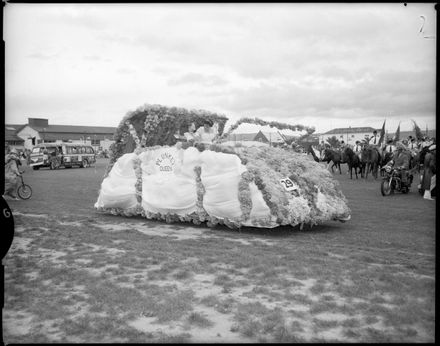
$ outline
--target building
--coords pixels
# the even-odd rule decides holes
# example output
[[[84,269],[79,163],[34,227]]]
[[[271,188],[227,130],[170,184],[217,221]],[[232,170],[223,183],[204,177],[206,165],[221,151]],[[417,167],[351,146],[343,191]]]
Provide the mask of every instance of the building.
[[[319,142],[326,142],[328,138],[335,136],[340,142],[343,141],[347,144],[354,145],[357,140],[361,141],[372,136],[375,129],[380,136],[381,129],[377,129],[370,127],[350,127],[346,128],[337,128],[326,132],[319,135]]]
[[[28,124],[22,125],[5,125],[5,144],[22,151],[26,149],[31,150],[36,144],[45,143],[60,143],[64,142],[81,143],[92,145],[96,151],[101,150],[108,150],[114,141],[113,137],[117,127],[82,126],[64,125],[50,125],[48,119],[36,118],[28,118]]]
[[[257,133],[246,133],[230,134],[227,139],[227,140],[235,142],[252,141],[259,142],[275,146],[278,145],[284,144],[288,136],[283,135],[278,132],[262,132],[261,130]]]
[[[354,145],[357,140],[362,141],[368,136],[369,137],[373,136],[373,131],[376,130],[379,137],[382,129],[375,129],[371,127],[349,127],[347,128],[337,128],[324,133],[318,135],[320,144],[322,141],[326,142],[328,138],[335,136],[341,143],[342,139],[346,144]],[[400,140],[407,139],[409,135],[415,137],[415,131],[400,131]],[[392,139],[396,132],[386,132],[384,142],[388,139]],[[428,137],[436,137],[436,130],[428,130]],[[426,132],[421,131],[425,136]]]
[[[14,148],[20,151],[23,151],[24,147],[24,140],[21,138],[17,136],[17,129],[19,129],[23,127],[23,125],[6,125],[5,128],[5,144],[11,148]]]

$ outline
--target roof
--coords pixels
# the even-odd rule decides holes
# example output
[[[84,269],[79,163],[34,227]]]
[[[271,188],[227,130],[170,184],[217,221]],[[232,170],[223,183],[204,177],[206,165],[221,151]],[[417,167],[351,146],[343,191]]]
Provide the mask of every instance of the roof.
[[[28,125],[18,124],[5,124],[5,129],[8,130],[15,131],[15,133],[16,133],[26,126]]]
[[[62,125],[49,125],[46,127],[40,127],[32,125],[25,125],[30,127],[39,132],[50,133],[75,133],[84,135],[85,134],[114,134],[116,130],[116,127],[89,126]]]
[[[18,142],[24,142],[24,140],[16,135],[16,131],[17,132],[13,127],[6,127],[5,125],[5,141],[9,142],[13,141]]]
[[[376,130],[378,133],[382,130],[380,129],[373,129],[375,128],[369,127],[350,127],[346,128],[339,128],[333,129],[322,134],[337,134],[344,133],[342,134],[351,133],[364,133],[368,132],[373,133],[374,130]]]
[[[269,140],[267,141],[274,142],[285,142],[284,138],[277,132],[265,132],[259,131]]]
[[[234,134],[230,134],[227,136],[227,140],[234,141],[253,141],[257,133],[232,133]]]

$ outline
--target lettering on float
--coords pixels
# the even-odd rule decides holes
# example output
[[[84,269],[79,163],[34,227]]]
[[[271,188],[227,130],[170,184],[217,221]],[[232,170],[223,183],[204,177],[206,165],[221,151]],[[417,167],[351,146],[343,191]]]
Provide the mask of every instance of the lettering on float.
[[[174,168],[176,162],[174,158],[170,153],[166,152],[163,152],[156,160],[155,165],[158,167],[160,172],[169,173],[173,172]]]

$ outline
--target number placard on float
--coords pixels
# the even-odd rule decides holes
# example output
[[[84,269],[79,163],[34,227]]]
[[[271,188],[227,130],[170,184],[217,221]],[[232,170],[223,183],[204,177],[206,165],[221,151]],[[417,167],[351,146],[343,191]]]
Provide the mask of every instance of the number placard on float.
[[[286,189],[284,190],[291,191],[298,190],[299,187],[291,180],[288,178],[284,178],[280,180],[281,185]]]

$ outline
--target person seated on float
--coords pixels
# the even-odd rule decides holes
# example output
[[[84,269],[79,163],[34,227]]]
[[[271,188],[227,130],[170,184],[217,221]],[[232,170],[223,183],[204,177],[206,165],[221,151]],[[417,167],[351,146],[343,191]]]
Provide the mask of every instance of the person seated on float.
[[[206,119],[203,126],[198,128],[194,135],[195,139],[196,142],[204,144],[211,144],[217,138],[218,134],[218,125],[217,123],[213,124],[213,123],[210,119]]]
[[[190,123],[192,124],[188,126],[188,131],[184,133],[184,138],[185,136],[186,141],[193,144],[195,140],[195,132],[196,128],[194,123]]]
[[[396,145],[396,152],[395,156],[393,160],[393,167],[399,170],[400,175],[402,183],[407,183],[410,157],[408,152],[405,147],[401,142],[397,142]]]

